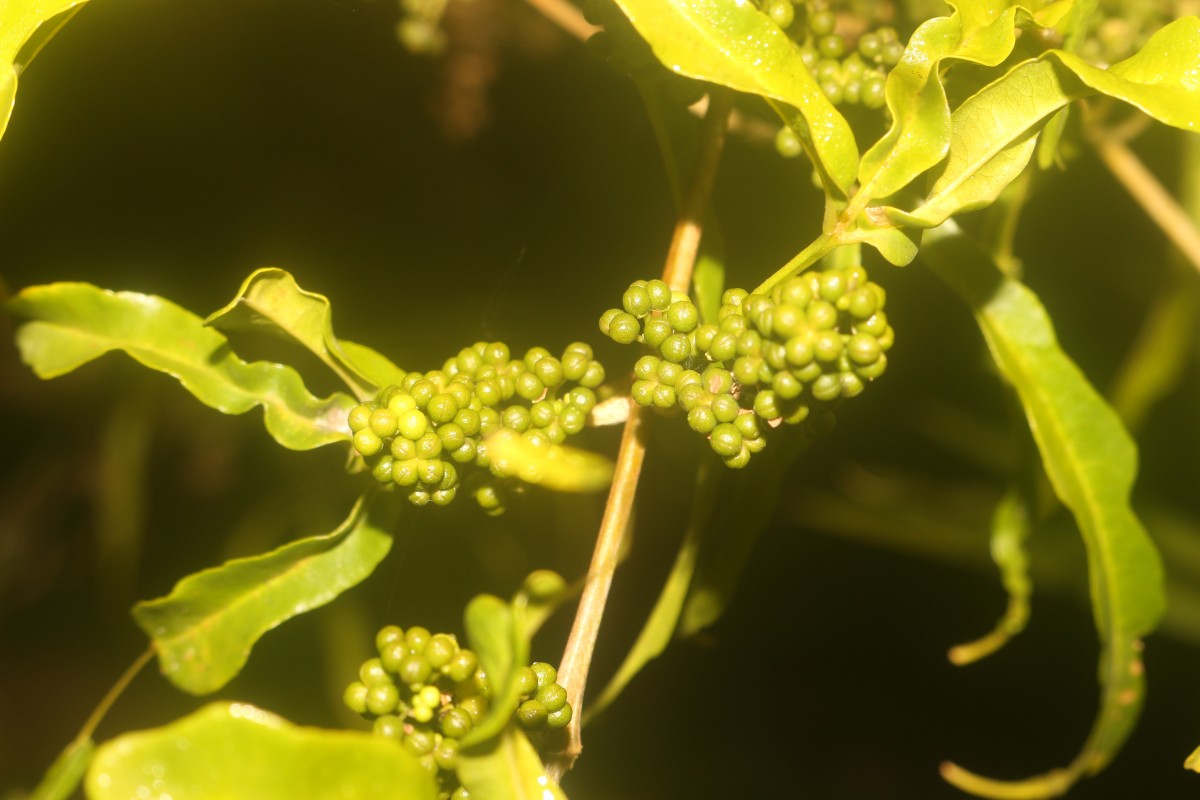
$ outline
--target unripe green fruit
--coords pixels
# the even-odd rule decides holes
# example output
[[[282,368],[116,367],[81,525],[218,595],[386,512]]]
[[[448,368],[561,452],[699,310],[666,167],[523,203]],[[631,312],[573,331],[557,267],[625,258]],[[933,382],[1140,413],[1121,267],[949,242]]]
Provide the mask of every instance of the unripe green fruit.
[[[420,482],[430,486],[438,484],[442,481],[445,471],[446,464],[437,458],[428,460],[422,459],[416,459],[417,467],[417,471]]]
[[[527,370],[531,370],[542,358],[550,356],[549,351],[542,347],[533,347],[526,351],[523,361]]]
[[[659,348],[661,354],[664,359],[676,363],[682,363],[687,360],[691,353],[691,343],[687,337],[681,333],[674,333],[666,338],[661,344]]]
[[[441,729],[444,736],[454,739],[459,739],[467,735],[473,727],[473,719],[468,712],[460,708],[450,708],[441,717]]]
[[[527,666],[519,669],[517,677],[517,684],[520,696],[529,696],[534,694],[537,690],[539,686],[537,675],[532,668]]]
[[[528,730],[536,730],[546,725],[549,714],[545,704],[536,699],[530,699],[520,704],[516,712],[516,716],[522,727]]]
[[[446,673],[449,678],[457,683],[465,682],[474,675],[478,665],[477,655],[469,649],[460,649],[451,660],[447,666]]]
[[[878,340],[875,337],[865,333],[855,333],[848,342],[848,355],[853,363],[860,366],[867,366],[876,362],[883,353]]]
[[[390,673],[398,673],[401,661],[408,655],[408,649],[403,639],[390,642],[380,649],[380,659],[385,669]]]
[[[379,658],[372,658],[364,662],[361,666],[359,672],[359,677],[361,682],[368,687],[372,687],[380,684],[391,683],[391,679]]]
[[[647,282],[646,286],[646,290],[649,294],[651,302],[651,308],[655,310],[665,310],[670,304],[672,300],[672,292],[665,282],[656,279]]]
[[[583,377],[591,360],[590,355],[580,352],[575,352],[569,351],[564,353],[561,361],[564,379],[570,381],[577,381]]]
[[[367,427],[371,416],[375,409],[370,404],[359,404],[350,410],[347,420],[350,429],[354,434]]]
[[[413,486],[419,482],[420,478],[419,461],[415,458],[402,461],[397,460],[392,463],[392,479],[398,485],[404,487],[409,487]]]
[[[565,688],[555,683],[547,683],[539,687],[536,694],[536,699],[542,703],[548,712],[557,711],[565,705],[567,700],[567,694]]]
[[[515,391],[518,396],[528,401],[533,401],[538,399],[545,391],[545,386],[535,373],[526,371],[520,374],[515,381]]]
[[[398,415],[398,432],[401,436],[414,441],[422,436],[428,429],[428,420],[424,413],[415,408]]]
[[[436,746],[433,753],[434,758],[437,765],[443,771],[450,772],[454,770],[457,764],[457,760],[460,749],[460,745],[457,739],[451,738],[444,738]]]
[[[368,687],[366,699],[366,708],[368,713],[379,716],[392,713],[397,709],[399,701],[399,692],[396,686],[390,683],[384,683]]]
[[[403,741],[404,749],[416,756],[424,756],[432,753],[436,745],[436,739],[433,730],[416,727],[407,733]]]
[[[451,636],[440,632],[431,637],[424,651],[425,656],[434,670],[439,670],[448,665],[459,649],[457,641]]]
[[[737,335],[729,331],[720,331],[712,340],[707,352],[710,358],[715,361],[722,362],[726,361],[736,356],[737,352]]]
[[[770,420],[779,418],[782,414],[777,401],[775,392],[771,390],[765,390],[758,393],[755,398],[754,405],[754,413],[763,419]]]
[[[817,331],[834,329],[838,320],[838,311],[834,305],[824,300],[817,300],[810,303],[807,309],[807,319],[810,326]]]
[[[672,326],[676,332],[686,334],[692,332],[699,324],[699,312],[696,306],[689,300],[679,300],[672,303],[665,312],[665,317]]]
[[[799,379],[789,371],[782,371],[775,374],[772,380],[772,388],[781,400],[790,400],[799,396],[803,389],[803,385]],[[757,407],[757,397],[756,399],[756,409]],[[767,416],[768,419],[773,417]]]
[[[390,454],[392,458],[398,461],[405,461],[413,459],[417,457],[417,448],[416,443],[412,440],[401,436],[397,436],[391,440],[389,447]]]
[[[562,362],[550,355],[539,360],[534,366],[533,372],[546,387],[552,388],[556,387],[562,383],[564,379]]]
[[[441,455],[443,447],[441,437],[437,434],[429,430],[414,442],[414,447],[417,458],[427,460],[436,459]]]
[[[562,708],[549,714],[546,721],[547,728],[556,729],[561,729],[566,727],[569,723],[573,715],[573,711],[570,704],[565,704]]]
[[[368,687],[361,682],[355,681],[347,686],[343,695],[343,703],[352,711],[359,714],[367,714],[367,707]]]
[[[659,317],[652,317],[645,320],[642,335],[644,342],[651,347],[657,348],[674,332],[670,324],[665,318]]]
[[[382,484],[389,484],[392,480],[392,469],[394,464],[394,460],[391,456],[385,455],[380,457],[371,470],[372,477],[378,482]]]
[[[748,448],[743,446],[738,453],[723,459],[725,466],[732,469],[739,469],[745,466],[748,462],[750,458],[750,452]]]
[[[727,423],[735,419],[739,412],[740,408],[737,398],[730,394],[721,394],[714,398],[711,408],[715,417],[719,423]]]
[[[633,285],[623,294],[622,303],[624,310],[635,317],[642,317],[649,313],[651,309],[651,300],[650,295],[646,288],[641,286]]]
[[[371,413],[369,420],[369,426],[372,431],[380,437],[385,439],[391,437],[396,433],[397,425],[397,415],[384,407],[383,409],[377,409]]]
[[[871,380],[878,377],[883,374],[887,366],[887,355],[881,354],[878,359],[872,364],[855,368],[854,372],[860,377],[866,380]]]
[[[688,411],[687,418],[688,425],[697,432],[703,435],[709,435],[717,425],[717,420],[710,407],[698,406]]]
[[[883,311],[879,311],[866,320],[855,324],[854,329],[856,333],[865,333],[877,337],[883,335],[888,327],[888,321],[886,315]]]
[[[427,628],[420,626],[412,626],[407,631],[405,635],[405,641],[410,653],[419,654],[423,653],[431,640],[433,635]]]
[[[629,344],[636,341],[641,334],[641,324],[635,316],[625,312],[619,312],[611,319],[607,333],[615,342],[622,344]]]
[[[403,722],[399,717],[393,714],[386,714],[377,718],[373,725],[373,733],[380,737],[398,742],[402,741],[403,735]]]
[[[393,642],[404,640],[404,631],[399,626],[393,625],[387,625],[379,630],[375,640],[376,648],[381,654],[386,646]]]
[[[817,36],[826,36],[832,33],[836,26],[836,14],[831,10],[827,9],[823,9],[812,14],[809,19],[809,29]]]
[[[356,451],[365,457],[373,456],[379,453],[383,447],[383,440],[373,431],[368,427],[360,430],[352,436],[352,443]]]
[[[603,365],[598,361],[594,360],[589,362],[587,369],[582,377],[578,381],[581,387],[593,389],[599,386],[604,382],[606,375]]]
[[[462,428],[456,423],[451,422],[440,426],[435,433],[439,438],[443,449],[451,453],[461,447],[466,440],[466,436]]]
[[[397,675],[399,681],[411,687],[424,684],[432,672],[432,668],[428,660],[422,655],[410,653],[400,662]]]
[[[557,679],[557,671],[555,667],[547,662],[535,662],[529,665],[537,677],[538,686],[541,687],[555,683]]]
[[[829,330],[818,333],[813,340],[813,351],[816,358],[825,363],[835,362],[842,353],[844,347],[841,335],[835,330]]]
[[[829,402],[838,398],[841,394],[841,386],[837,376],[833,374],[823,374],[812,383],[811,390],[813,396],[818,400],[825,402]]]
[[[713,450],[719,455],[727,457],[735,455],[742,449],[742,436],[735,426],[729,422],[724,422],[716,426],[710,437],[710,443]]]
[[[648,406],[654,403],[655,392],[659,384],[655,381],[645,380],[638,380],[633,383],[630,393],[631,398],[637,405],[644,406]]]
[[[426,409],[429,419],[436,423],[446,423],[452,420],[459,409],[459,405],[454,396],[448,393],[440,393],[431,398]]]

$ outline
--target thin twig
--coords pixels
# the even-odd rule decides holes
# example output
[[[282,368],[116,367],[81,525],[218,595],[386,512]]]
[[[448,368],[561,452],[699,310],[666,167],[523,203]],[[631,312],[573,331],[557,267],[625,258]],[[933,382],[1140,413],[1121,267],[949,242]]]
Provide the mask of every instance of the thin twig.
[[[106,694],[88,718],[76,738],[77,742],[89,739],[110,708],[140,671],[153,657],[155,650],[152,645],[134,661],[118,679]]]
[[[550,754],[546,766],[550,777],[557,782],[573,765],[582,750],[580,728],[587,677],[612,580],[618,563],[630,517],[645,453],[643,429],[648,420],[644,411],[631,406],[616,461],[613,481],[577,612],[558,671],[558,681],[565,689],[574,713],[567,730],[567,743],[561,752]],[[723,144],[731,99],[728,92],[719,91],[711,102],[701,130],[701,141],[691,179],[663,270],[663,280],[676,290],[687,291],[698,251],[705,211],[708,205]]]
[[[1196,270],[1200,271],[1200,235],[1195,222],[1132,151],[1120,140],[1098,130],[1089,130],[1089,138],[1097,154],[1113,175],[1144,209],[1151,219],[1180,251]]]
[[[586,41],[590,36],[602,29],[589,23],[579,9],[566,0],[526,0],[532,7],[572,36],[582,41]]]

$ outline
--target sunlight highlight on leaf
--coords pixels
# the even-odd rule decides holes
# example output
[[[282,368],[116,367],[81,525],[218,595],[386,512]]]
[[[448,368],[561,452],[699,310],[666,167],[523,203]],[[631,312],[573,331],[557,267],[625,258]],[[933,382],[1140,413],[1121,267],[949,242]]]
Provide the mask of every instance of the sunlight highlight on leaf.
[[[590,492],[602,490],[612,481],[613,463],[603,456],[574,448],[551,444],[538,445],[510,429],[501,429],[485,440],[489,460],[497,474],[516,477],[525,482],[564,492]]]
[[[1164,575],[1160,555],[1129,504],[1137,467],[1137,450],[1115,413],[1059,347],[1050,319],[1035,295],[1022,284],[1003,275],[985,251],[948,223],[927,235],[924,261],[972,307],[996,364],[1018,394],[1055,493],[1076,519],[1087,553],[1091,603],[1101,646],[1099,673],[1102,692],[1099,712],[1081,752],[1068,767],[1025,780],[1001,781],[983,778],[951,763],[942,770],[947,779],[961,788],[987,797],[1049,797],[1062,792],[1080,778],[1100,771],[1110,762],[1134,728],[1144,696],[1144,671],[1141,639],[1157,627],[1165,607]]]
[[[248,659],[252,647],[263,634],[289,619],[323,605],[370,575],[392,546],[390,531],[399,507],[392,497],[361,497],[345,522],[330,534],[298,540],[263,555],[235,560],[181,579],[167,597],[139,603],[133,609],[134,619],[153,641],[163,674],[179,688],[193,694],[206,694],[218,690],[236,676]]]
[[[86,789],[89,800],[128,800],[132,798],[169,798],[176,800],[295,800],[299,798],[338,798],[342,800],[376,800],[387,797],[402,797],[406,800],[435,800],[437,793],[432,776],[403,748],[370,733],[301,727],[248,704],[215,702],[180,720],[159,728],[125,734],[101,746],[87,774]]]
[[[5,0],[0,5],[0,138],[4,134],[13,110],[19,76],[46,43],[80,10],[87,0]]]
[[[199,317],[162,298],[138,293],[106,291],[86,283],[58,283],[25,288],[8,303],[13,313],[34,319],[18,328],[16,337],[22,358],[41,378],[59,377],[111,351],[120,349],[147,367],[171,375],[203,403],[226,414],[241,414],[261,405],[267,430],[281,445],[298,451],[351,439],[346,419],[356,400],[340,392],[321,400],[308,393],[297,371],[285,365],[265,362],[246,363],[237,357],[222,334],[204,325]]]

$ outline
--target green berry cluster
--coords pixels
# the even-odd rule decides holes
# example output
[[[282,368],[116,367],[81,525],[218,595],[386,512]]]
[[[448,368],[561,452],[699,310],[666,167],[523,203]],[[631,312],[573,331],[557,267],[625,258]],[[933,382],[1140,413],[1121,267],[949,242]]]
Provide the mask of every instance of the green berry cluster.
[[[477,342],[446,361],[441,370],[408,373],[400,385],[383,388],[375,399],[352,408],[348,418],[354,449],[362,456],[370,473],[383,486],[404,491],[411,503],[445,505],[452,501],[463,484],[488,513],[498,513],[504,509],[504,487],[512,483],[502,464],[493,464],[488,455],[486,437],[503,428],[513,430],[539,446],[561,444],[569,436],[582,430],[597,399],[593,390],[604,381],[605,372],[586,343],[571,343],[557,359],[542,347],[531,348],[522,359],[512,359],[505,343]]]
[[[635,281],[624,294],[621,308],[608,309],[600,318],[600,330],[619,343],[641,342],[656,351],[635,363],[631,398],[640,405],[685,412],[690,427],[707,437],[713,450],[733,469],[743,466],[765,446],[767,435],[782,425],[804,424],[815,430],[826,428],[832,420],[832,409],[842,398],[854,397],[885,371],[894,333],[884,310],[886,292],[860,266],[797,275],[779,285],[767,296],[732,288],[724,293],[717,323],[700,324],[696,306],[682,293],[672,293],[662,281]]]
[[[442,633],[434,634],[419,625],[404,629],[390,624],[379,631],[376,637],[377,656],[362,663],[357,680],[348,685],[342,698],[349,709],[373,721],[374,734],[396,742],[418,759],[419,763],[438,779],[440,800],[460,800],[467,796],[455,773],[461,741],[487,712],[493,695],[488,678],[473,650],[460,647],[454,635]],[[521,670],[518,679],[522,694],[513,715],[526,731],[561,728],[569,723],[573,712],[552,664],[537,662]]]

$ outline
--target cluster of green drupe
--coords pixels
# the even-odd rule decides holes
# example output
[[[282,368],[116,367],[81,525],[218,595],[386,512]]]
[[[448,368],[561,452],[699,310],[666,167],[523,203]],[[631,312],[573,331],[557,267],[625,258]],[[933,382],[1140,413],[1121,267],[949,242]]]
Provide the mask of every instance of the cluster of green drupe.
[[[506,344],[479,342],[446,361],[441,370],[408,373],[400,385],[383,388],[375,399],[352,408],[348,420],[354,449],[364,458],[371,475],[383,486],[404,491],[413,504],[449,504],[463,484],[486,512],[497,513],[503,510],[505,487],[513,484],[503,465],[488,459],[487,437],[503,428],[513,430],[539,446],[556,445],[582,430],[597,399],[593,390],[602,383],[606,374],[586,343],[569,344],[559,359],[540,347],[531,348],[522,359],[512,359]]]
[[[586,45],[589,52],[622,74],[629,75],[645,84],[659,86],[666,96],[687,106],[701,99],[704,93],[703,83],[674,73],[659,62],[649,46],[614,0],[581,0],[581,9],[588,22],[603,29],[588,38]]]
[[[832,421],[832,409],[841,399],[860,395],[866,384],[884,373],[894,334],[884,310],[886,292],[859,266],[801,274],[782,282],[769,295],[750,294],[740,288],[725,291],[717,321],[702,325],[696,304],[659,280],[635,281],[623,295],[621,308],[608,309],[600,318],[600,330],[619,343],[642,342],[654,351],[636,362],[631,395],[636,403],[672,413],[685,412],[689,426],[708,438],[712,449],[731,467],[740,467],[765,446],[769,434],[783,425],[805,424],[812,430],[826,429]]]
[[[438,779],[441,800],[459,800],[468,796],[455,775],[461,741],[488,711],[493,691],[474,651],[460,647],[453,634],[433,633],[417,625],[406,630],[392,624],[381,629],[376,636],[377,656],[362,663],[358,678],[344,691],[344,702],[350,709],[372,720],[375,734],[398,743]],[[524,729],[531,732],[566,727],[573,713],[553,665],[537,661],[519,672],[520,699],[512,714]]]

